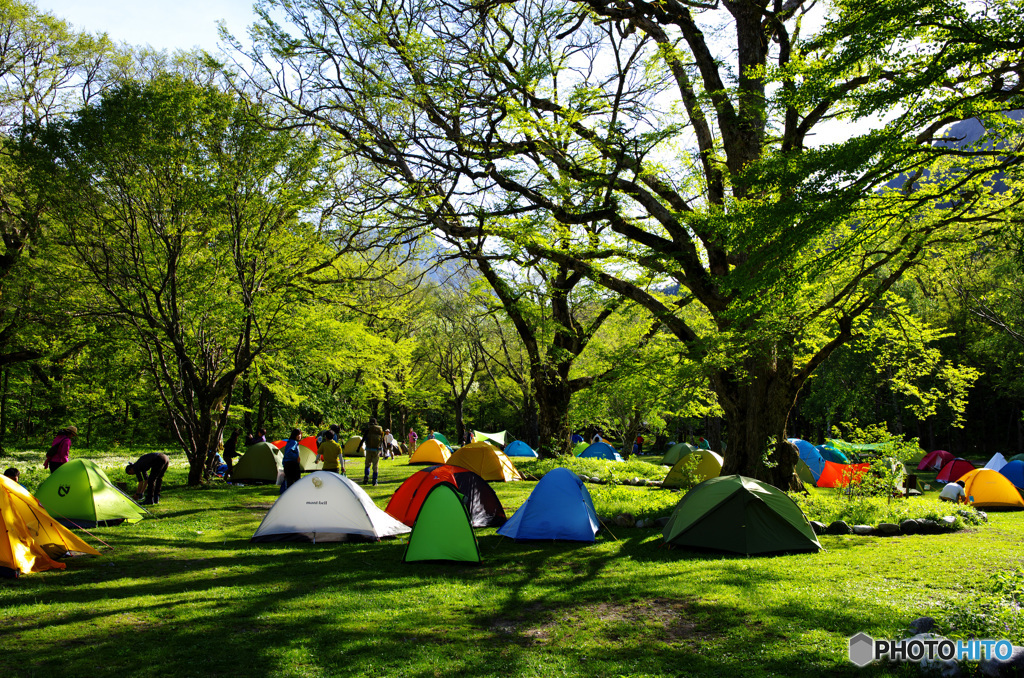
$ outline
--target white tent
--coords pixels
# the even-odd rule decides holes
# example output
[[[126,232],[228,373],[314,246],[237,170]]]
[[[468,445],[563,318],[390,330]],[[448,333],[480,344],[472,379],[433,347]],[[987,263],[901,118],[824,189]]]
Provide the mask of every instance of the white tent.
[[[1008,463],[1003,454],[996,452],[984,467],[984,468],[993,470],[998,472],[1001,469]]]
[[[304,477],[289,488],[278,498],[250,540],[256,542],[297,541],[309,542],[374,541],[384,538],[410,532],[410,528],[378,508],[364,490],[348,478],[332,472],[316,471]]]

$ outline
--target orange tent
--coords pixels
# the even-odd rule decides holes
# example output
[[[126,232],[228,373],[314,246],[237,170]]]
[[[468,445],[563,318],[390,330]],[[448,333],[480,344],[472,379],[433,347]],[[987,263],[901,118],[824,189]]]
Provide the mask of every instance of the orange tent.
[[[1024,509],[1024,502],[1020,493],[1007,478],[998,472],[990,469],[976,469],[962,476],[959,480],[965,482],[965,493],[968,498],[969,503],[978,508],[993,508],[1002,509],[1017,508]]]
[[[864,473],[870,468],[870,464],[865,463],[848,465],[835,463],[830,461],[825,461],[823,470],[816,483],[817,487],[844,487],[852,483],[859,482]]]
[[[54,559],[70,553],[101,555],[97,551],[52,518],[42,506],[24,487],[5,476],[0,476],[0,543],[0,567],[6,567],[24,573],[66,568],[65,564]]]
[[[521,475],[507,456],[486,442],[481,441],[460,447],[447,461],[448,465],[456,466],[473,471],[487,481],[513,481],[522,479]]]
[[[440,441],[433,439],[428,439],[421,443],[410,457],[408,464],[446,464],[451,454],[447,447],[443,445]]]

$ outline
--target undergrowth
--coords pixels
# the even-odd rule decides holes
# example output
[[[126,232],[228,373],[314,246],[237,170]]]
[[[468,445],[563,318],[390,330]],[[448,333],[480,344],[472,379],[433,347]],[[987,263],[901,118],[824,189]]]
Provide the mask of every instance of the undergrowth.
[[[564,467],[579,475],[585,475],[589,477],[597,477],[603,482],[621,483],[637,478],[662,481],[669,471],[665,467],[645,461],[634,459],[623,462],[611,461],[587,458],[583,459],[571,456],[562,456],[551,459],[533,459],[522,461],[516,460],[516,467],[528,478],[539,478],[555,468]]]
[[[925,519],[938,520],[945,516],[954,516],[955,522],[951,529],[958,529],[983,523],[984,519],[975,508],[964,506],[958,506],[935,499],[916,497],[889,500],[884,497],[861,496],[850,498],[828,492],[790,495],[809,519],[827,524],[837,520],[842,520],[849,524],[859,524],[876,525],[882,522],[898,524],[906,519]]]

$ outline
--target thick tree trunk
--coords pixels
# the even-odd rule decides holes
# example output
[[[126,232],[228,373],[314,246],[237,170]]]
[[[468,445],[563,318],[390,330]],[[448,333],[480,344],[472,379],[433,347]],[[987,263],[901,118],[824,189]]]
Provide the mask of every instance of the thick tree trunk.
[[[569,441],[568,412],[572,391],[566,374],[553,370],[536,370],[533,378],[538,415],[538,453],[543,457],[551,457],[569,453]],[[567,365],[564,371],[568,371]]]
[[[539,446],[539,418],[536,400],[530,395],[524,395],[524,399],[522,407],[523,417],[522,416],[521,436],[522,440],[532,448],[536,450]]]

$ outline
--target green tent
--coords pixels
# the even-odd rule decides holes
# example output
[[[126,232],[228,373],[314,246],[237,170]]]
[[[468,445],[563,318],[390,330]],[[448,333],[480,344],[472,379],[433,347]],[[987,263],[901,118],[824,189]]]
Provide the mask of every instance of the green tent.
[[[682,546],[712,549],[748,554],[794,551],[816,551],[822,548],[805,517],[792,499],[783,492],[761,481],[736,475],[730,475],[711,479],[696,486],[679,502],[663,532],[665,543]]]
[[[890,442],[854,444],[838,439],[826,439],[826,445],[848,456],[852,454],[876,453],[884,453],[889,452],[894,448],[894,444]]]
[[[661,461],[663,465],[673,466],[681,459],[685,456],[700,449],[685,442],[681,442],[674,445],[668,450]]]
[[[234,464],[231,476],[232,482],[257,482],[275,483],[283,463],[282,451],[272,444],[267,442],[260,442],[248,447],[242,457]]]
[[[797,463],[795,469],[798,476],[803,482],[812,486],[815,486],[816,482],[811,469],[801,458]]]
[[[52,516],[64,525],[82,527],[94,527],[98,525],[115,525],[126,521],[130,523],[139,521],[146,511],[114,485],[105,473],[95,462],[85,459],[77,459],[65,463],[40,484],[35,493],[35,497]]]
[[[503,448],[505,445],[507,431],[502,431],[495,433],[487,433],[479,431],[473,431],[475,437],[474,439],[476,442],[487,441],[494,443]]]
[[[455,486],[447,482],[441,482],[431,488],[418,513],[405,553],[404,562],[433,561],[446,561],[480,563],[481,559],[478,545],[472,527],[464,496],[458,492]]]
[[[433,432],[433,438],[444,444],[446,447],[451,448],[451,444],[446,437],[442,434],[438,432]]]
[[[1007,460],[1008,462],[1019,461],[1024,461],[1024,454],[1019,454],[1011,457]]]
[[[586,442],[582,442],[577,444],[573,447],[572,452],[573,456],[578,456],[585,450],[589,447],[590,444]]]

